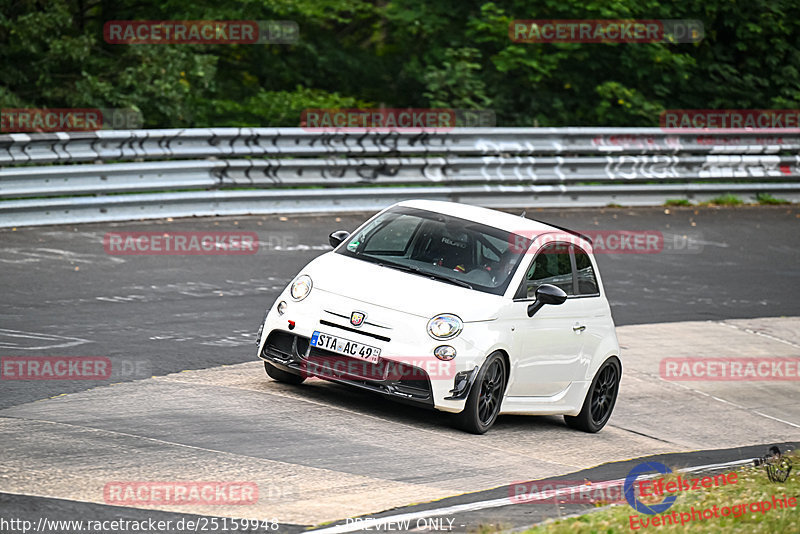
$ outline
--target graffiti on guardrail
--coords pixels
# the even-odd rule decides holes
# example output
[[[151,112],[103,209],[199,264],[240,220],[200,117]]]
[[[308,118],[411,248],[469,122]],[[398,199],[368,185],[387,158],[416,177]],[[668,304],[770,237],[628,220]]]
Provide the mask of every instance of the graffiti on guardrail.
[[[455,128],[448,131],[335,131],[313,132],[298,128],[211,128],[207,129],[83,131],[0,135],[0,166],[4,166],[0,197],[9,199],[0,226],[162,217],[190,213],[270,213],[292,203],[305,211],[331,211],[358,204],[361,209],[379,208],[391,194],[400,195],[407,186],[430,186],[423,193],[490,203],[559,205],[578,203],[597,205],[616,203],[660,204],[667,199],[703,197],[725,193],[753,196],[762,192],[793,201],[799,193],[800,135],[774,135],[758,130],[730,134],[711,131],[668,134],[655,128],[494,128]],[[379,190],[362,185],[398,186]],[[111,193],[136,193],[112,198]]]
[[[795,156],[787,158],[774,155],[707,155],[698,173],[699,178],[721,177],[744,178],[754,177],[758,178],[771,176],[776,177],[791,175],[797,168],[798,160]]]
[[[769,132],[736,132],[740,135],[725,133],[716,133],[704,130],[700,133],[689,130],[673,130],[670,135],[600,135],[592,137],[591,144],[598,152],[615,153],[630,152],[651,153],[669,152],[676,153],[681,151],[707,153],[735,153],[739,152],[748,154],[765,153],[773,153],[800,148],[800,136],[776,135],[769,135]],[[587,149],[579,146],[575,149],[582,151]]]
[[[623,155],[621,156],[607,156],[605,171],[607,177],[611,179],[634,179],[638,178],[655,179],[665,179],[678,178],[680,174],[676,168],[680,160],[678,156],[664,155]]]
[[[575,156],[637,155],[734,154],[748,155],[796,151],[800,150],[800,136],[776,135],[754,132],[733,134],[708,132],[701,134],[653,134],[650,129],[614,134],[598,134],[595,129],[524,129],[487,133],[480,130],[454,129],[449,132],[421,131],[412,132],[384,131],[349,132],[340,130],[313,132],[297,129],[241,128],[158,130],[140,130],[134,129],[104,132],[102,136],[92,137],[88,131],[79,131],[56,137],[32,133],[29,137],[0,137],[0,164],[66,162],[143,159],[200,158],[235,156],[267,156],[284,157],[331,156],[331,160],[343,155],[357,156],[382,155],[426,155],[432,152],[446,156],[542,157],[552,155]],[[494,118],[490,110],[454,110],[457,122],[462,119],[489,126]],[[141,117],[122,116],[127,120],[104,120],[104,127],[117,128],[124,122],[134,127],[141,125]]]
[[[640,149],[642,152],[655,150],[660,151],[664,150],[676,152],[682,148],[682,141],[680,137],[676,136],[632,135],[602,135],[592,137],[592,145],[604,152],[610,152],[635,149]]]
[[[630,155],[606,156],[605,176],[611,179],[661,179],[666,180],[684,178],[750,178],[781,177],[793,174],[798,167],[798,160],[795,156],[761,155],[719,155],[691,156],[659,155]]]
[[[634,179],[678,179],[691,174],[686,167],[682,170],[678,168],[682,160],[676,155],[630,155],[606,156],[604,162],[587,158],[544,157],[538,158],[531,156],[482,156],[481,178],[494,179],[542,181],[551,180],[593,181],[605,178],[613,180]]]

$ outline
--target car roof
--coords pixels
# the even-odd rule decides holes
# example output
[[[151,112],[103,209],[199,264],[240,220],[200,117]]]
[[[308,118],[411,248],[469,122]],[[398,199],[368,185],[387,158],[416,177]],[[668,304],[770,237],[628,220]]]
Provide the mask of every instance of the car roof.
[[[522,235],[529,238],[542,233],[557,231],[573,232],[569,230],[534,220],[491,209],[465,204],[444,201],[422,200],[409,200],[396,204],[400,206],[421,209],[471,220],[506,231]]]

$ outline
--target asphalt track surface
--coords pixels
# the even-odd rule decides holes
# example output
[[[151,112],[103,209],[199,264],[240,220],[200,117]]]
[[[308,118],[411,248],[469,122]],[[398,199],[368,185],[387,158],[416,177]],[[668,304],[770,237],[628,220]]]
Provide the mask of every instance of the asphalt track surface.
[[[207,218],[0,230],[0,355],[99,356],[111,358],[114,382],[254,360],[254,337],[265,310],[304,264],[328,249],[327,236],[334,229],[354,230],[370,213],[336,216]],[[578,230],[656,230],[664,235],[664,251],[656,254],[597,254],[616,325],[792,315],[800,312],[800,206],[723,209],[650,208],[577,210],[527,210],[527,216]],[[256,231],[261,244],[256,255],[194,256],[127,256],[106,254],[102,239],[108,231]],[[108,383],[83,381],[0,382],[0,408]]]
[[[189,393],[169,408],[181,410],[187,423],[185,433],[215,435],[197,437],[209,450],[228,442],[248,442],[247,427],[225,419],[238,410],[253,418],[264,382],[284,397],[293,395],[252,370],[256,364],[234,365],[254,361],[255,332],[265,310],[300,267],[329,248],[325,243],[330,230],[355,228],[368,214],[336,216],[210,218],[0,230],[0,356],[101,356],[110,358],[116,373],[110,381],[0,381],[0,406],[8,420],[4,435],[15,451],[26,447],[25,434],[47,435],[47,428],[14,427],[15,423],[34,420],[74,425],[95,418],[95,427],[107,431],[125,428],[155,436],[182,426],[166,428],[172,414],[158,405]],[[662,208],[527,211],[527,216],[582,230],[658,230],[664,235],[664,250],[658,254],[600,254],[598,260],[617,325],[643,332],[636,340],[649,339],[644,324],[800,315],[800,268],[797,261],[800,244],[800,208],[780,206],[726,209]],[[113,256],[103,251],[102,236],[109,231],[228,231],[256,231],[261,244],[258,254],[247,256]],[[399,406],[326,384],[312,390],[314,401],[346,409],[363,410],[405,424],[442,425],[439,415]],[[2,516],[19,511],[34,517],[47,513],[86,511],[94,517],[144,514],[133,509],[118,510],[96,503],[12,495],[0,499]],[[258,432],[255,439],[270,439],[256,455],[290,461],[298,440],[307,434],[313,443],[322,444],[341,426],[325,429],[306,425],[282,437]],[[683,447],[726,449],[731,451],[699,453],[693,464],[745,457],[764,448],[744,449],[724,440],[705,444],[699,437],[670,444]],[[226,398],[212,418],[192,417],[193,402],[213,403],[217,391],[203,391],[206,381],[242,386],[241,399]],[[554,514],[553,506],[519,514],[495,508],[490,515],[463,516],[465,524],[490,523],[492,518],[508,518],[511,525],[529,524]],[[746,428],[755,433],[747,443],[759,443],[759,428],[765,444],[781,441],[782,429],[755,421]],[[537,418],[537,438],[554,435],[569,444],[555,418]],[[31,446],[30,461],[47,466],[54,451]],[[528,418],[507,418],[502,427],[519,437]],[[294,532],[316,522],[282,520],[280,532]],[[39,403],[29,402],[107,385],[111,383],[132,382]],[[196,377],[141,380],[185,371],[205,369]],[[776,408],[768,417],[796,420],[797,412]],[[636,449],[615,452],[614,460],[640,455]],[[797,389],[787,389],[782,398],[797,404]],[[652,418],[654,413],[630,413],[630,420]],[[655,435],[648,429],[626,429],[633,434]],[[614,475],[624,474],[631,466],[619,463]],[[113,405],[115,396],[138,405]],[[315,457],[314,449],[300,447],[300,454]],[[374,476],[384,468],[378,461],[369,474]],[[97,411],[98,403],[110,407],[101,417]],[[243,445],[236,453],[255,453]],[[505,478],[483,488],[509,483]],[[756,397],[769,397],[770,392],[761,390]],[[693,327],[702,336],[702,322]],[[799,348],[789,342],[789,354]],[[762,320],[756,328],[769,329]]]

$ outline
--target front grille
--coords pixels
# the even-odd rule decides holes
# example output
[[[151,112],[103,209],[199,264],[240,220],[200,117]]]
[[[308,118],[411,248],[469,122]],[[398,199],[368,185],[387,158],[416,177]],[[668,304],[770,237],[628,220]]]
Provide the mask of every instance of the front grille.
[[[286,361],[294,360],[307,354],[310,342],[308,338],[282,331],[273,331],[269,336],[264,346],[264,352],[275,356]]]
[[[331,327],[341,329],[347,331],[356,333],[386,342],[390,342],[391,338],[359,329],[354,328],[341,325],[322,319],[321,318],[320,324]]]
[[[378,363],[374,363],[314,347],[310,348],[308,358],[304,363],[310,372],[321,375],[328,378],[362,382],[369,385],[379,387],[389,393],[398,393],[403,396],[424,399],[430,398],[431,392],[430,380],[427,372],[420,368],[401,362],[381,358]]]
[[[333,375],[349,376],[367,380],[380,381],[385,380],[386,376],[385,372],[386,366],[384,359],[374,363],[321,349],[315,347],[311,347],[307,363],[310,365],[315,365],[334,374]]]
[[[290,372],[317,376],[321,378],[344,383],[411,402],[430,405],[433,401],[429,375],[422,369],[406,363],[380,358],[377,364],[311,346],[308,338],[283,331],[274,331],[269,334],[260,357]]]
[[[296,336],[287,332],[275,331],[270,334],[266,344],[269,349],[288,355],[292,354],[292,349],[293,341]]]

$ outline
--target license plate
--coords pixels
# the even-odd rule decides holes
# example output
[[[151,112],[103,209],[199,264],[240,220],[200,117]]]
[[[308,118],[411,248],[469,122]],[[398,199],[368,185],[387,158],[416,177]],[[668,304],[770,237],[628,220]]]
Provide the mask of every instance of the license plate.
[[[309,344],[316,347],[363,360],[373,363],[378,363],[381,349],[339,337],[317,331],[314,331]]]

